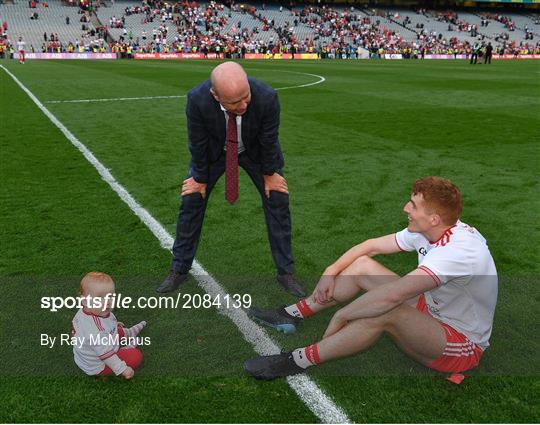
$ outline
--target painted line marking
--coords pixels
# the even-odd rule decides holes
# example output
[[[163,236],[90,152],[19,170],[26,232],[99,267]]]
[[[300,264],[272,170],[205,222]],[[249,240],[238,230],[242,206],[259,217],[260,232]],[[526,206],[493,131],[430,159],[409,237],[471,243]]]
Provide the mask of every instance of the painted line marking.
[[[314,82],[308,83],[301,85],[285,87],[277,88],[274,90],[283,90],[299,88],[307,87],[315,85],[320,84],[326,81],[326,78],[322,76],[315,74],[305,73],[301,72],[287,71],[281,70],[281,72],[286,72],[304,75],[307,75],[312,76],[318,78],[318,80]]]
[[[72,103],[81,103],[104,102],[121,101],[144,100],[167,99],[174,99],[183,98],[187,97],[187,93],[186,95],[153,96],[139,97],[104,98],[90,99],[59,100],[45,101],[43,103],[51,104]],[[307,87],[323,83],[325,81],[326,81],[325,77],[319,75],[307,73],[281,70],[280,72],[286,72],[304,75],[312,76],[319,79],[317,81],[300,85],[294,86],[283,87],[275,88],[275,90],[284,90]]]
[[[132,211],[149,229],[159,241],[162,247],[170,251],[174,240],[164,227],[143,207],[132,196],[114,177],[106,167],[96,158],[92,152],[69,131],[37,98],[32,92],[28,89],[8,70],[1,64],[0,66],[19,86],[32,100],[47,117],[84,156],[94,167],[101,177]],[[309,409],[324,423],[351,423],[351,421],[343,410],[333,402],[333,400],[322,391],[315,382],[303,374],[286,378],[287,382]],[[217,311],[231,320],[258,354],[263,355],[276,354],[280,352],[280,348],[268,335],[264,329],[251,320],[242,309],[222,308]],[[195,259],[191,272],[201,288],[213,297],[219,296],[223,297],[227,294],[223,287]]]
[[[188,96],[186,95],[171,95],[169,96],[159,96],[137,97],[124,97],[118,98],[84,99],[65,100],[61,100],[45,101],[44,103],[52,104],[65,103],[79,103],[102,102],[121,101],[142,100],[165,99],[170,99],[183,98]]]

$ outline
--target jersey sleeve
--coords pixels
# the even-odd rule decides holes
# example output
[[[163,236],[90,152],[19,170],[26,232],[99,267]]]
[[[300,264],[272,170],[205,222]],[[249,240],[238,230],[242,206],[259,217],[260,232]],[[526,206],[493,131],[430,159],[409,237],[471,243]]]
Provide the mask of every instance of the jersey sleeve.
[[[118,376],[119,375],[125,371],[128,365],[115,354],[113,354],[113,355],[103,360],[106,365],[112,370],[114,374]]]
[[[89,333],[91,334],[89,339],[91,347],[99,359],[103,361],[112,356],[115,355],[118,350],[118,346],[114,340],[115,335],[110,333],[110,327],[97,317],[92,317],[93,323],[91,323]]]
[[[429,274],[434,279],[438,286],[443,285],[452,280],[471,275],[471,264],[460,251],[451,246],[445,246],[429,251],[419,265],[418,268]]]
[[[406,228],[401,231],[395,234],[395,239],[398,246],[402,251],[406,251],[408,252],[416,250],[415,242],[417,241],[417,235],[411,232]]]
[[[92,345],[94,350],[97,355],[102,361],[112,356],[116,353],[116,345],[108,343],[109,335],[105,333],[101,332],[96,332],[94,335],[95,340],[100,341]]]

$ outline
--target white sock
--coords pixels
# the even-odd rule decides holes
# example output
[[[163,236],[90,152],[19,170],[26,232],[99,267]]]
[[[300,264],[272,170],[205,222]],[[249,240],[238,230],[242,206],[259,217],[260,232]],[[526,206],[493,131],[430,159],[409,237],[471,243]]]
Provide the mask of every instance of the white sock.
[[[137,337],[137,336],[147,324],[147,322],[145,321],[141,321],[141,322],[135,325],[130,328],[124,328],[125,336],[129,338],[133,337]]]
[[[292,352],[293,358],[296,364],[300,367],[304,369],[306,369],[309,367],[315,365],[308,358],[305,351],[305,348],[298,348]]]
[[[304,318],[297,305],[298,304],[293,304],[285,308],[285,311],[290,315],[294,317]]]

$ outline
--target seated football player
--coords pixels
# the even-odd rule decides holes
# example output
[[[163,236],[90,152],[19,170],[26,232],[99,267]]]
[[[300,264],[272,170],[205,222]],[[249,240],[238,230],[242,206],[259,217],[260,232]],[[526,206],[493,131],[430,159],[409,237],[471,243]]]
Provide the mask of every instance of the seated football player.
[[[112,314],[112,302],[115,291],[115,285],[113,280],[108,274],[97,272],[90,272],[81,280],[80,291],[84,307],[79,310],[72,321],[72,338],[77,337],[73,346],[74,360],[78,367],[88,375],[120,375],[126,379],[131,379],[144,358],[141,351],[137,346],[137,336],[146,325],[145,320],[128,329]]]
[[[334,314],[320,342],[285,353],[248,360],[245,364],[246,371],[257,379],[272,379],[303,372],[309,367],[367,350],[386,332],[406,355],[427,367],[445,373],[458,373],[476,367],[489,343],[498,291],[497,271],[485,239],[478,231],[459,220],[462,209],[462,198],[459,190],[451,181],[438,177],[428,177],[416,181],[412,188],[412,195],[403,208],[408,218],[408,227],[396,233],[365,241],[349,250],[325,270],[312,295],[291,306],[273,310],[250,309],[247,313],[257,321],[283,332],[294,332],[300,323],[308,317],[337,304],[348,303]],[[377,255],[398,253],[404,251],[416,251],[418,255],[418,266],[402,278],[372,258]]]

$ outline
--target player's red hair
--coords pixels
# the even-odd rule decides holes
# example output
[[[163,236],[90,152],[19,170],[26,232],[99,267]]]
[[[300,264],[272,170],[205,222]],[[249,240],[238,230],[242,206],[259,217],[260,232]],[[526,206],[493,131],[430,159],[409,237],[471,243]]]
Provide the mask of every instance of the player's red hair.
[[[424,201],[428,207],[434,210],[441,218],[445,225],[454,225],[460,217],[462,211],[463,205],[461,194],[457,186],[449,180],[439,177],[431,176],[417,180],[412,187],[412,191],[413,195],[422,194]]]

